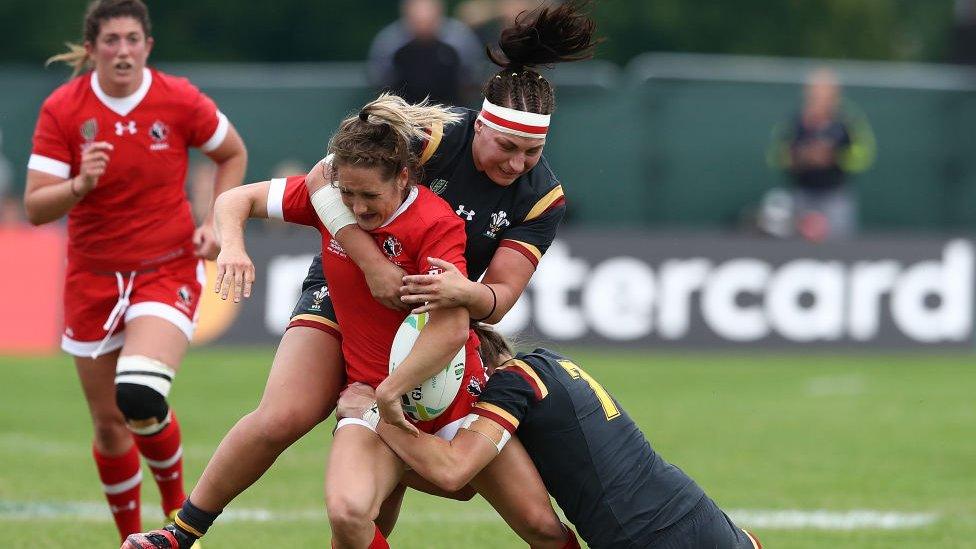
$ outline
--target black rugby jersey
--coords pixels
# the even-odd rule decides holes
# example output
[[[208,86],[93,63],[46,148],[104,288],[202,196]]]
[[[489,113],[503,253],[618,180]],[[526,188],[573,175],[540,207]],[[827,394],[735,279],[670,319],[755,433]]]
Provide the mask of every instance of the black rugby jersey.
[[[471,148],[478,111],[462,108],[451,108],[464,117],[459,123],[432,129],[430,139],[423,144],[421,159],[423,163],[422,183],[448,202],[455,211],[466,223],[467,243],[465,253],[470,278],[476,281],[487,268],[498,247],[508,247],[521,253],[535,265],[551,244],[566,208],[563,189],[543,155],[535,167],[508,186],[499,186],[475,167]]]
[[[547,488],[587,544],[593,548],[642,548],[652,546],[660,530],[674,523],[691,511],[704,495],[703,490],[679,468],[667,462],[654,451],[638,427],[610,394],[594,379],[569,359],[545,349],[537,349],[507,362],[491,376],[473,411],[498,423],[519,437],[537,468]]]

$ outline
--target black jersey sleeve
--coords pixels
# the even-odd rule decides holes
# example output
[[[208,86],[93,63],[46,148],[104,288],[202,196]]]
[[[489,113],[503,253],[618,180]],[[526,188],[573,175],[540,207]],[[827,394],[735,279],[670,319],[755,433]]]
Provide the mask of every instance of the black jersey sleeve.
[[[512,360],[496,370],[489,380],[473,409],[473,413],[491,419],[511,433],[515,432],[531,407],[548,396],[548,389],[538,374],[527,364],[520,360]]]
[[[513,224],[500,235],[499,247],[507,247],[520,253],[536,266],[555,238],[558,227],[567,210],[562,186],[558,184],[536,202],[520,223]]]

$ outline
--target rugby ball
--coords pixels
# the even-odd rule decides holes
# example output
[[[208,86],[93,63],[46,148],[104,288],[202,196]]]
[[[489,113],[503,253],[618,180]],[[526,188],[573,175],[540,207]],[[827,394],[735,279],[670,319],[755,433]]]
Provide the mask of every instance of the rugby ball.
[[[416,421],[429,421],[439,416],[451,405],[459,391],[464,377],[466,357],[464,346],[455,355],[452,360],[434,375],[401,397],[402,406],[406,415]],[[390,351],[389,372],[393,372],[409,354],[428,320],[428,313],[409,315],[401,324],[396,334]]]

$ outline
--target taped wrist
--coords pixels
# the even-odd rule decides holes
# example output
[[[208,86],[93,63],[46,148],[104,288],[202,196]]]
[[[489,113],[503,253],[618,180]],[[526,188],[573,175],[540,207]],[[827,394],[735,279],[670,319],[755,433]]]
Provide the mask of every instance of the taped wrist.
[[[330,182],[311,195],[311,202],[318,216],[331,235],[336,235],[339,230],[346,226],[357,223],[355,217],[342,201],[339,189]]]
[[[360,418],[345,417],[339,420],[334,432],[348,425],[360,425],[376,432],[380,417],[377,406],[375,404],[364,412]]]

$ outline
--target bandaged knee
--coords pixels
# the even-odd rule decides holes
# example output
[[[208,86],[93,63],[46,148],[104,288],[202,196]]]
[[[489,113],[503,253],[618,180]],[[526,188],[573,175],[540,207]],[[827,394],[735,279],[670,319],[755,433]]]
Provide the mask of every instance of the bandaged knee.
[[[115,380],[117,405],[125,418],[128,428],[133,432],[140,435],[153,435],[163,430],[170,421],[169,406],[167,400],[175,374],[174,370],[162,362],[142,355],[127,355],[118,357]]]

